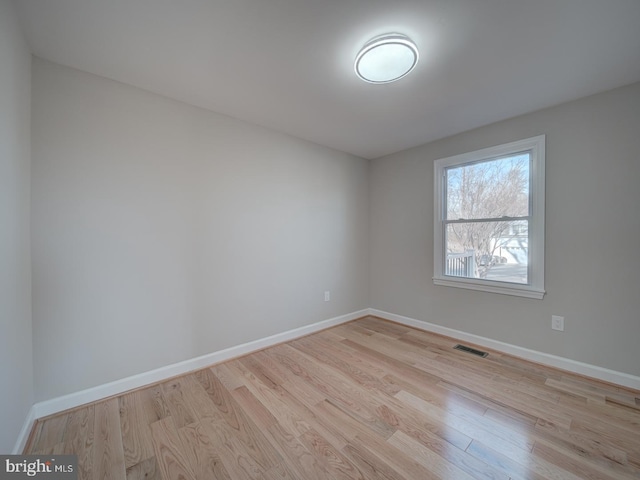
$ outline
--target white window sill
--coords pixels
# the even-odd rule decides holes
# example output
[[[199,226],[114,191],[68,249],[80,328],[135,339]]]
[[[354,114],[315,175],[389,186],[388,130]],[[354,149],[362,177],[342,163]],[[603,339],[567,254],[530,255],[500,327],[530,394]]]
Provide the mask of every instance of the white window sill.
[[[482,291],[499,294],[524,297],[535,299],[542,299],[546,291],[537,289],[527,285],[508,284],[499,282],[478,280],[462,278],[435,278],[434,276],[433,281],[435,285],[445,286]]]

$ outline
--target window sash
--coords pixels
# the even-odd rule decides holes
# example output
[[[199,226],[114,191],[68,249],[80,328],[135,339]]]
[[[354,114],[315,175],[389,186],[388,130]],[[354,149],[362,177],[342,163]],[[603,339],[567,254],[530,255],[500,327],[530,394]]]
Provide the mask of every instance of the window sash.
[[[450,220],[444,219],[442,220],[444,224],[467,223],[497,222],[506,221],[504,222],[513,221],[525,220],[530,221],[532,217],[530,216],[519,216],[513,217],[507,216],[491,218],[464,219],[454,219]]]
[[[475,251],[463,247],[464,251],[450,251],[450,247],[456,243],[454,238],[450,238],[451,232],[448,226],[462,225],[470,223],[496,223],[492,221],[475,220],[474,222],[463,222],[457,221],[447,222],[444,228],[444,252],[442,257],[443,267],[443,276],[447,278],[452,277],[460,278],[477,279],[493,283],[515,285],[531,285],[531,269],[532,261],[530,247],[528,225],[526,234],[506,232],[501,232],[501,237],[491,238],[496,241],[488,251]],[[484,276],[478,277],[448,273],[448,265],[451,258],[460,256],[473,257],[473,273],[481,272]],[[509,264],[511,270],[501,272],[502,266],[494,270],[494,266],[503,264],[501,262],[493,263],[494,258],[504,256],[522,259],[523,255],[517,251],[526,249],[526,262],[520,263],[520,267],[525,267],[525,272],[519,272],[514,267],[519,264]],[[510,243],[519,239],[526,239],[526,247]],[[519,217],[510,222],[505,222],[504,218],[498,219],[499,223],[519,222],[525,217]],[[481,261],[491,256],[491,265],[487,268]],[[471,273],[467,267],[465,273]]]
[[[442,169],[443,177],[443,210],[442,208],[443,219],[448,219],[449,180],[448,175],[450,170],[486,163],[495,162],[524,155],[529,156],[528,163],[528,184],[527,195],[528,199],[527,212],[530,217],[532,209],[533,169],[533,153],[530,148],[517,152],[510,152],[505,154],[488,157],[466,162],[457,163],[447,166]],[[476,217],[481,219],[484,217]]]

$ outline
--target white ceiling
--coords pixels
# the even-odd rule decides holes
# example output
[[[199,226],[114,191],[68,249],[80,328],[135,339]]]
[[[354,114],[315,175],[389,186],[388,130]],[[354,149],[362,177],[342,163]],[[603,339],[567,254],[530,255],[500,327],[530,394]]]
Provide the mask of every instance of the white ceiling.
[[[640,80],[640,0],[16,0],[15,5],[33,53],[42,58],[116,80],[366,158],[378,157],[486,124]],[[421,59],[415,71],[395,84],[377,85],[363,83],[353,72],[353,60],[360,47],[373,36],[396,31],[410,36],[421,49]]]

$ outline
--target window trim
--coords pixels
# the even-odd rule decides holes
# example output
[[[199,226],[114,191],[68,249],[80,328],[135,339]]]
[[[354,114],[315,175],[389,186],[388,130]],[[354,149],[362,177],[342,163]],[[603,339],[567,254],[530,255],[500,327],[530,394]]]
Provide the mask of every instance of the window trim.
[[[545,134],[534,137],[436,160],[434,164],[434,272],[433,281],[435,285],[447,286],[538,299],[542,299],[546,293],[544,287],[545,191]],[[449,167],[481,161],[517,153],[525,151],[531,151],[530,190],[531,207],[529,225],[529,238],[528,242],[530,259],[529,270],[529,284],[522,284],[444,275],[445,254],[444,250],[445,186],[445,169]]]

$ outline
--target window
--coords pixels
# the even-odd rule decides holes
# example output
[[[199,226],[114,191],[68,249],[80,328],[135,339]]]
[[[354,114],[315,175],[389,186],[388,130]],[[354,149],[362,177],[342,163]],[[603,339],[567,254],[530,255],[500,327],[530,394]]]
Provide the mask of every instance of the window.
[[[545,135],[435,161],[434,182],[434,284],[542,299],[544,294],[544,179]]]

